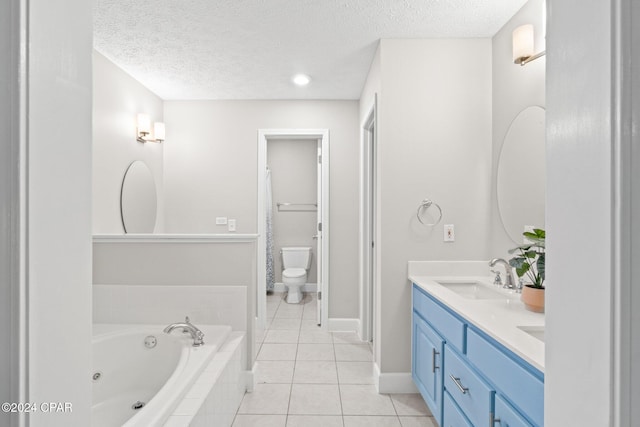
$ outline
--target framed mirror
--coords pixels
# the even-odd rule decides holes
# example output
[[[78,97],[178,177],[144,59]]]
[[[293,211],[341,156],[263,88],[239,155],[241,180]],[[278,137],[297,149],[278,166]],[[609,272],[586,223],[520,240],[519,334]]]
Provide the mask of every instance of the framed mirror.
[[[526,226],[532,226],[536,228],[545,228],[545,189],[546,185],[545,148],[545,109],[539,106],[530,106],[521,111],[513,120],[505,136],[499,159],[497,175],[497,198],[499,211],[502,223],[506,232],[513,241],[519,244],[523,242],[522,234]]]
[[[145,163],[141,161],[134,161],[128,168],[124,175],[121,192],[121,211],[122,221],[125,233],[153,233],[155,228],[157,212],[157,198],[155,182],[151,171]]]

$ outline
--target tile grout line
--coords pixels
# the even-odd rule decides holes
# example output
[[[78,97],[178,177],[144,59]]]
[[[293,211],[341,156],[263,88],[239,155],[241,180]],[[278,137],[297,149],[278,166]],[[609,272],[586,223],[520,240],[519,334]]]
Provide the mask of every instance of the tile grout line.
[[[341,388],[341,383],[337,365],[337,356],[335,348],[335,341],[334,337],[333,332],[330,332],[331,338],[331,342],[333,350],[334,356],[334,361],[336,368],[336,375],[338,383],[338,395],[340,403],[340,407],[342,426],[345,427],[344,410],[342,401]]]
[[[298,355],[300,335],[302,328],[302,317],[304,313],[304,305],[303,307],[303,312],[300,318],[300,324],[298,328],[298,337],[296,341],[296,352],[294,360],[294,365],[291,379],[290,390],[289,400],[287,409],[287,413],[285,419],[285,427],[288,423],[290,413],[291,401],[293,394],[293,389],[294,381],[298,359]],[[282,304],[283,300],[279,303]]]

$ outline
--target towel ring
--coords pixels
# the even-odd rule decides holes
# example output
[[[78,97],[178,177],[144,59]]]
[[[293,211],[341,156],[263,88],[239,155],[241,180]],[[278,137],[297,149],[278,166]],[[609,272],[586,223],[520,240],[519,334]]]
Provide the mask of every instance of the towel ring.
[[[424,199],[418,207],[416,214],[418,221],[422,224],[426,226],[435,226],[441,221],[442,217],[442,210],[438,204],[429,199]],[[431,206],[435,206],[438,209],[439,213],[438,219],[433,223],[426,223],[422,220],[420,215],[422,210],[428,210]]]

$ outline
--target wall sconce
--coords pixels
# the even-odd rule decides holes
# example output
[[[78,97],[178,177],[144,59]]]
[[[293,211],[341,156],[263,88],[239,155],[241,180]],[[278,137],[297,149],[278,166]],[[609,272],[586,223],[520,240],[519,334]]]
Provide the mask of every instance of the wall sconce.
[[[513,48],[513,57],[514,63],[522,66],[540,57],[545,55],[545,51],[534,54],[534,29],[532,24],[527,24],[517,27],[513,32],[512,38]]]
[[[148,114],[139,113],[137,116],[137,141],[144,143],[147,142],[163,142],[165,138],[165,124],[162,122],[154,122],[154,132],[151,136],[151,123],[150,118]]]

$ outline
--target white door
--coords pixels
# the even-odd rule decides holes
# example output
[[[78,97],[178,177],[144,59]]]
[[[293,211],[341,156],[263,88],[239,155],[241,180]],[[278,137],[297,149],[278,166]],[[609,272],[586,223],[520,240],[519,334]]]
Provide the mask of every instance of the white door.
[[[317,324],[321,326],[322,312],[322,303],[321,299],[324,297],[323,292],[323,284],[324,280],[322,272],[322,220],[322,155],[322,139],[319,139],[317,143],[317,154],[318,158],[317,169],[317,192],[316,196],[317,204],[316,246],[317,274]]]

